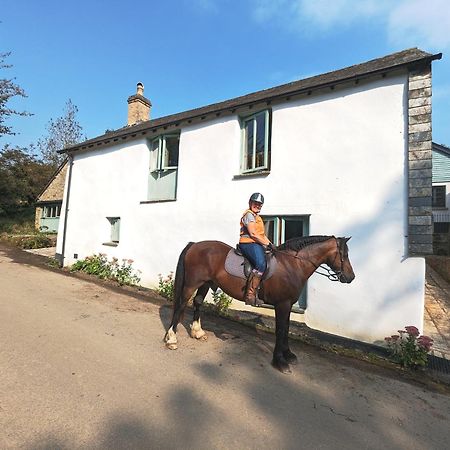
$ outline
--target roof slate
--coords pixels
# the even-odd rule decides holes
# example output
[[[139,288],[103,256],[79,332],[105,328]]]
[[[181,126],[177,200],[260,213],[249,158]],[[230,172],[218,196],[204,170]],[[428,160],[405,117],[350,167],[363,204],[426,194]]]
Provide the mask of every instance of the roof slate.
[[[412,67],[430,62],[437,59],[441,59],[442,53],[431,54],[416,48],[406,50],[334,71],[281,85],[205,106],[143,122],[132,126],[127,126],[67,148],[61,152],[73,153],[78,151],[91,149],[100,145],[107,144],[120,138],[125,139],[138,133],[153,129],[158,127],[171,125],[213,114],[226,112],[231,113],[238,108],[264,101],[271,101],[281,97],[287,96],[344,82],[398,69],[404,67]]]

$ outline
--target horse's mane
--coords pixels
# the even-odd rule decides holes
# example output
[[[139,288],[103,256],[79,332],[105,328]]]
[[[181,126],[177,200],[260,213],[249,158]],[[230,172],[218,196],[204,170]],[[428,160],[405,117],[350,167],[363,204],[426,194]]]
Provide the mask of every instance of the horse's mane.
[[[315,235],[317,236],[310,236],[298,237],[287,240],[287,241],[276,248],[279,250],[287,250],[298,251],[308,246],[313,244],[322,242],[333,238],[333,236]]]

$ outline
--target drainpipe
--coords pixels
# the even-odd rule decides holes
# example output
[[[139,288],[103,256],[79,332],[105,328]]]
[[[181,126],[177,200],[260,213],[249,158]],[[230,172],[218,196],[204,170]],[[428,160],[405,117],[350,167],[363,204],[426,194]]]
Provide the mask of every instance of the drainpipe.
[[[73,163],[73,155],[69,154],[68,156],[69,160],[68,181],[66,197],[65,213],[64,220],[61,255],[59,255],[59,260],[60,268],[64,266],[66,235],[67,225],[69,209],[69,202],[71,186],[72,171]]]

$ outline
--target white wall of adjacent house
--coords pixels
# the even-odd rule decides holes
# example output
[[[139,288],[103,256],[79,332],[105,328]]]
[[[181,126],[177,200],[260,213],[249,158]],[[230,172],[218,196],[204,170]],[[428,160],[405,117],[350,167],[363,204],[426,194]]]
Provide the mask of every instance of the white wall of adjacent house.
[[[73,263],[75,253],[79,259],[102,251],[112,257],[133,259],[133,267],[140,270],[143,286],[157,286],[159,274],[166,275],[175,269],[179,253],[189,241],[216,239],[234,246],[238,239],[240,217],[252,192],[262,192],[267,199],[262,212],[266,215],[310,215],[310,234],[353,236],[348,245],[356,277],[351,285],[336,283],[314,274],[308,285],[308,305],[304,320],[312,328],[368,342],[379,341],[407,325],[414,325],[421,329],[423,320],[425,264],[423,258],[408,258],[406,252],[407,216],[407,106],[407,75],[385,78],[317,94],[272,107],[271,170],[269,176],[234,179],[240,169],[241,132],[237,115],[218,119],[181,129],[177,201],[140,204],[147,199],[149,148],[145,139],[75,155],[66,236],[65,265]],[[110,225],[106,217],[121,217],[120,241],[117,247],[101,245],[109,240]],[[61,252],[62,230],[60,230],[57,251]]]

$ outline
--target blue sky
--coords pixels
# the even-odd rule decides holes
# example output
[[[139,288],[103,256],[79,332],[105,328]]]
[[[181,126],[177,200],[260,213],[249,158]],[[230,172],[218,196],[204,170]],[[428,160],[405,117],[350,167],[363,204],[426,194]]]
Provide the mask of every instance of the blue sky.
[[[103,134],[106,129],[116,129],[125,125],[127,118],[127,98],[136,92],[136,82],[141,81],[145,86],[145,94],[152,102],[152,118],[183,111],[310,76],[338,69],[412,47],[418,47],[430,53],[443,52],[443,59],[433,63],[433,141],[450,146],[450,3],[446,0],[152,0],[145,1],[91,0],[0,0],[0,52],[13,52],[6,61],[14,67],[0,71],[0,78],[13,78],[26,92],[29,97],[14,100],[10,106],[33,113],[33,117],[13,118],[7,121],[19,135],[0,138],[0,146],[6,144],[26,146],[45,135],[47,122],[62,115],[65,103],[70,98],[79,109],[78,118],[86,136],[90,138]]]

